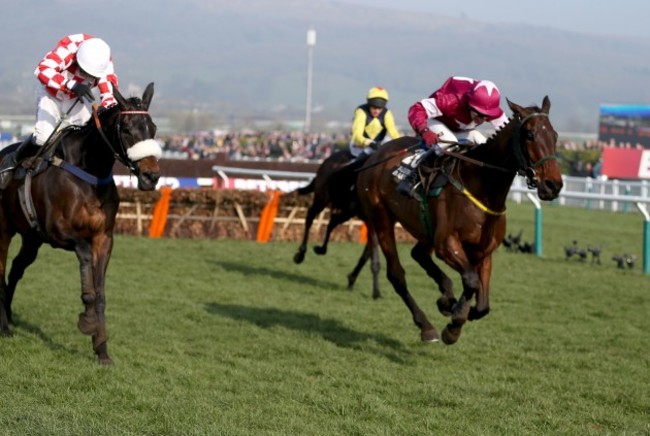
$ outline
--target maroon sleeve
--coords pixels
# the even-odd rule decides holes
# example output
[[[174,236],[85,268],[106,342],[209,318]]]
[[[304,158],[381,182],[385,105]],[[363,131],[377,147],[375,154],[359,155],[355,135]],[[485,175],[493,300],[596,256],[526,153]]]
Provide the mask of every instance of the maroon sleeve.
[[[428,118],[426,110],[423,105],[419,102],[418,102],[411,106],[408,112],[408,120],[411,126],[416,133],[420,134],[423,130],[427,128],[428,124]]]

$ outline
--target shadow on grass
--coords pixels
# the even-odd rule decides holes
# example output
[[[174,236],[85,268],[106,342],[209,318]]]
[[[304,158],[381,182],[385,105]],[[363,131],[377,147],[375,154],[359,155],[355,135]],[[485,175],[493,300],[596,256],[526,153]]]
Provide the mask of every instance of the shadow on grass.
[[[355,331],[341,324],[338,320],[330,319],[325,319],[313,314],[271,308],[253,307],[234,304],[206,303],[207,312],[240,321],[243,320],[263,328],[278,326],[301,332],[315,334],[338,346],[372,353],[383,356],[394,362],[403,364],[408,363],[406,359],[411,353],[401,342],[381,334],[372,334]],[[375,342],[379,347],[369,344],[369,340]]]
[[[221,261],[210,261],[210,263],[214,264],[228,271],[238,272],[246,275],[267,276],[276,279],[285,280],[303,283],[303,284],[329,290],[343,287],[341,283],[337,283],[317,279],[301,274],[296,274],[275,269],[257,266],[253,266],[240,263]]]
[[[74,356],[83,356],[77,349],[73,349],[60,344],[53,341],[51,337],[48,335],[38,326],[21,319],[19,316],[14,313],[13,318],[14,329],[19,329],[33,335],[43,342],[47,348],[53,351],[62,351]]]

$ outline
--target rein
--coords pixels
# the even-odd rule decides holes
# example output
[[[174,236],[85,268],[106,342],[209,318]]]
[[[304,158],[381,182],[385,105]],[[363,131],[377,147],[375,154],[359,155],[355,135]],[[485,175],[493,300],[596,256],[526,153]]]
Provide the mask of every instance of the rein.
[[[120,133],[119,120],[117,124],[118,136],[120,144],[120,149],[118,153],[115,149],[104,133],[102,127],[98,114],[96,105],[93,109],[93,118],[98,131],[102,139],[113,153],[116,159],[129,169],[134,174],[137,170],[135,165],[128,156]],[[150,113],[145,110],[126,110],[124,111],[120,111],[118,115],[144,115]]]
[[[527,184],[529,188],[534,188],[536,185],[534,170],[550,160],[557,160],[556,155],[548,155],[533,163],[527,154],[525,155],[519,143],[517,135],[517,140],[513,145],[516,160],[519,167],[516,171],[474,159],[459,153],[443,150],[444,154],[451,156],[457,159],[465,161],[481,167],[492,169],[511,174],[518,174],[526,177]],[[506,210],[499,211],[495,211],[489,208],[473,195],[459,182],[453,178],[450,174],[446,174],[451,184],[481,210],[489,215],[498,216],[505,214]],[[543,116],[548,117],[547,113],[539,112],[534,112],[522,118],[518,123],[517,130],[517,134],[519,134],[524,124],[533,117]],[[462,144],[446,141],[445,142],[457,145]]]
[[[548,155],[544,156],[536,162],[532,162],[527,152],[525,154],[517,139],[513,146],[515,157],[519,166],[517,170],[512,170],[485,162],[474,159],[459,153],[454,152],[443,149],[443,153],[457,159],[466,161],[480,167],[487,168],[510,174],[514,173],[525,177],[529,188],[533,189],[536,185],[534,170],[540,167],[546,162],[552,160],[557,160],[557,155]],[[517,133],[520,133],[522,127],[527,121],[535,117],[548,117],[548,114],[541,112],[534,112],[524,117],[518,122]],[[445,143],[455,145],[464,145],[460,143],[449,141],[444,141]]]

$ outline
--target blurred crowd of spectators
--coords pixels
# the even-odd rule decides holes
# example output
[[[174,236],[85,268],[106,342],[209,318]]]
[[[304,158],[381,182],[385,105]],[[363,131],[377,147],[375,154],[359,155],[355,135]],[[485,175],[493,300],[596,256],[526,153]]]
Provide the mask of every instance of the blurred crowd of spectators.
[[[164,157],[168,158],[189,159],[210,159],[219,154],[226,154],[230,160],[271,160],[301,162],[320,161],[328,157],[336,147],[347,147],[349,140],[349,135],[342,134],[312,133],[306,133],[299,131],[278,131],[260,132],[243,130],[238,132],[223,132],[219,131],[201,132],[193,134],[175,134],[158,137],[163,147]]]
[[[245,130],[235,132],[213,131],[198,132],[193,134],[176,134],[164,135],[159,137],[166,158],[191,159],[210,159],[219,154],[226,154],[230,160],[272,160],[301,162],[310,161],[322,161],[330,155],[336,148],[346,148],[350,141],[350,135],[342,133],[307,133],[300,131],[260,131]],[[606,144],[599,142],[595,139],[588,139],[583,141],[559,140],[558,148],[566,150],[601,150]]]

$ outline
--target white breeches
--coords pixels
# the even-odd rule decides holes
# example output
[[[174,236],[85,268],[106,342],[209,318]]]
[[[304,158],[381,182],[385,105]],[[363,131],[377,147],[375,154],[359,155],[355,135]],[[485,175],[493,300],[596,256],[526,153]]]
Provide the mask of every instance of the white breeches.
[[[71,110],[61,125],[61,128],[71,125],[83,125],[90,119],[92,112],[89,105],[74,99],[61,101],[53,97],[47,92],[43,86],[39,86],[37,93],[37,110],[33,141],[36,145],[41,146],[49,139],[57,125],[67,111]],[[74,104],[74,108],[70,109]]]
[[[437,120],[430,120],[428,124],[428,128],[439,136],[441,142],[437,143],[438,148],[444,149],[451,145],[447,142],[468,142],[476,144],[484,144],[487,140],[486,138],[482,133],[477,130],[470,130],[453,133],[445,124]]]

